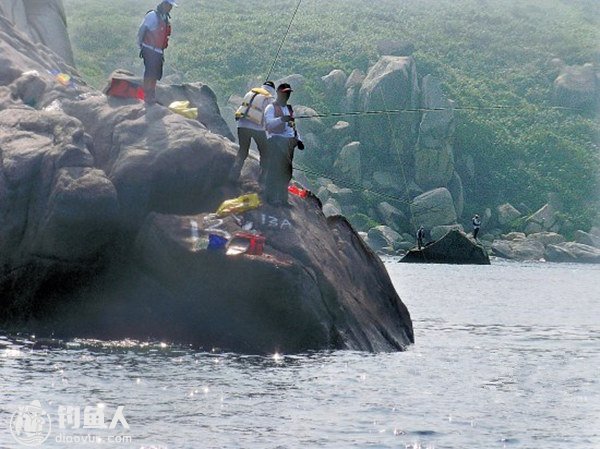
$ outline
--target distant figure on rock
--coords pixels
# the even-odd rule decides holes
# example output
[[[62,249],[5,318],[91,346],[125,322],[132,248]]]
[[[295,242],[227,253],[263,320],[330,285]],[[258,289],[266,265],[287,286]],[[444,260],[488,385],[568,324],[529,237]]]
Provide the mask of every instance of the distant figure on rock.
[[[157,81],[161,79],[163,75],[164,51],[168,46],[168,41],[171,34],[170,16],[170,12],[173,6],[177,6],[175,0],[164,0],[159,4],[155,10],[150,11],[146,14],[142,23],[138,31],[138,45],[140,49],[140,58],[143,58],[145,68],[144,77],[144,93],[146,104],[152,104],[156,103],[156,87]]]
[[[425,230],[423,226],[421,225],[418,229],[416,234],[418,250],[422,250],[421,249],[424,245],[423,241],[425,234]]]
[[[472,218],[473,232],[473,237],[476,241],[477,240],[477,236],[479,232],[481,225],[481,220],[478,214],[477,214]]]
[[[265,110],[265,120],[268,142],[267,172],[265,182],[265,200],[272,205],[288,205],[288,185],[292,178],[294,149],[298,147],[302,151],[304,147],[297,130],[292,106],[287,104],[293,90],[289,84],[284,83],[277,86],[277,98],[275,102],[267,106]]]
[[[229,177],[230,181],[234,182],[238,180],[245,160],[248,156],[251,140],[255,140],[260,156],[260,165],[261,169],[259,182],[262,186],[266,175],[267,159],[267,135],[265,129],[264,113],[267,106],[275,101],[276,94],[274,82],[270,81],[266,81],[260,88],[253,88],[245,95],[242,104],[235,113],[235,118],[237,122],[239,149],[236,160],[231,170]]]

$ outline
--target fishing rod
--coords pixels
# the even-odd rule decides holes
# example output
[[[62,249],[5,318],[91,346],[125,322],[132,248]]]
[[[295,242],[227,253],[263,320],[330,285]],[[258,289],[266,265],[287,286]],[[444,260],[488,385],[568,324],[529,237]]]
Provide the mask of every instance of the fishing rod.
[[[277,50],[275,57],[265,79],[265,82],[269,80],[280,54],[281,50],[288,35],[297,13],[302,2],[302,0],[299,0],[297,5],[294,11],[283,38],[282,39]]]

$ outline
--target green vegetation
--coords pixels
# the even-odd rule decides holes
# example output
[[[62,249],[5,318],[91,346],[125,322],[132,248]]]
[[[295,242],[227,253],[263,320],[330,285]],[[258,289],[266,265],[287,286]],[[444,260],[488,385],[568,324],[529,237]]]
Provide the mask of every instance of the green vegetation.
[[[456,157],[473,157],[477,175],[476,181],[465,183],[467,214],[508,201],[516,206],[522,202],[535,209],[545,203],[547,192],[558,192],[565,203],[565,212],[582,228],[589,226],[597,211],[600,188],[599,125],[595,114],[550,110],[552,83],[558,72],[548,62],[558,57],[568,64],[600,63],[600,8],[595,0],[379,0],[375,2],[361,0],[303,1],[272,78],[298,72],[307,78],[309,93],[320,76],[338,67],[349,73],[356,68],[366,71],[378,58],[377,43],[385,39],[413,45],[420,76],[431,73],[441,78],[445,90],[458,106],[517,105],[519,109],[490,112],[459,112],[455,146]],[[208,83],[224,103],[231,94],[243,94],[249,81],[266,77],[297,0],[257,0],[209,2],[197,0],[181,0],[181,6],[172,12],[174,32],[167,55],[166,74],[176,74],[184,81],[202,81]],[[124,0],[109,2],[94,0],[64,0],[77,62],[82,74],[92,84],[101,87],[112,69],[119,67],[140,73],[142,69],[135,43],[137,28],[145,12],[155,6],[156,1]],[[312,107],[326,111],[327,105],[315,94]]]

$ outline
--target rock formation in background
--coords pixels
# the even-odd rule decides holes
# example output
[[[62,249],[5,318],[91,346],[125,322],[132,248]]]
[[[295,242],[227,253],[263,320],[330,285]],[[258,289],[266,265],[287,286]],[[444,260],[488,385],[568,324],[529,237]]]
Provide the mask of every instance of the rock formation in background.
[[[0,5],[0,14],[10,21],[18,31],[27,35],[30,40],[35,43],[40,43],[48,47],[63,59],[67,64],[74,66],[73,52],[67,30],[66,16],[62,0],[1,0]]]
[[[552,63],[561,70],[554,82],[553,100],[556,105],[565,107],[574,108],[591,109],[600,107],[600,72],[590,63],[579,65],[567,66],[561,60],[556,60]]]

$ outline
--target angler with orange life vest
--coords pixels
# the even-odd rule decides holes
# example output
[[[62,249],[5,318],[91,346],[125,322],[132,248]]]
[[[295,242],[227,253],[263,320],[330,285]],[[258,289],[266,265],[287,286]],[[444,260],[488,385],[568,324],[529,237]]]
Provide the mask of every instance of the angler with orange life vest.
[[[140,56],[144,61],[145,70],[144,75],[144,88],[145,100],[147,104],[154,104],[156,101],[156,87],[157,81],[161,79],[163,74],[164,51],[168,46],[168,41],[171,34],[170,16],[170,12],[173,6],[177,6],[175,0],[164,0],[155,9],[147,13],[138,31],[138,45],[140,49]]]
[[[277,88],[277,98],[275,102],[267,106],[264,113],[268,142],[268,164],[265,182],[265,200],[272,205],[288,205],[288,186],[292,177],[293,169],[292,165],[295,147],[304,150],[304,145],[299,136],[294,119],[294,112],[292,106],[287,103],[293,91],[288,83],[282,83]]]
[[[252,88],[244,97],[242,104],[237,110],[235,114],[235,118],[237,122],[237,126],[239,149],[236,160],[230,172],[229,179],[233,182],[237,181],[240,175],[244,162],[248,156],[251,140],[255,140],[260,156],[260,166],[261,170],[259,180],[259,184],[263,185],[266,174],[267,160],[267,136],[265,131],[264,112],[267,106],[275,101],[276,92],[274,83],[271,81],[265,81],[261,88]]]

